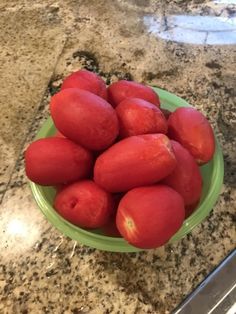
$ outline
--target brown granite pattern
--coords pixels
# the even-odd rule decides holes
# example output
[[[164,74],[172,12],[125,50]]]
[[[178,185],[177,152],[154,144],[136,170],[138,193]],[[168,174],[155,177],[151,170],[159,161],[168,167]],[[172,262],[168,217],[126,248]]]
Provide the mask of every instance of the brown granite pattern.
[[[167,1],[160,6],[154,1],[121,1],[68,1],[44,1],[35,1],[33,6],[28,8],[30,1],[1,2],[0,8],[2,37],[6,42],[0,53],[1,68],[6,78],[0,75],[1,89],[0,94],[2,113],[1,118],[1,164],[2,200],[0,210],[0,313],[95,313],[170,313],[187,294],[236,246],[236,171],[235,78],[236,50],[235,45],[221,46],[191,45],[162,40],[149,33],[142,22],[142,17],[147,14],[165,15],[176,13],[210,14],[217,15],[222,7],[214,6],[208,1]],[[57,91],[64,76],[74,70],[84,67],[103,75],[107,83],[121,78],[138,80],[164,88],[184,98],[205,113],[213,125],[223,149],[225,162],[225,179],[220,198],[209,217],[190,234],[180,242],[147,252],[128,254],[103,252],[83,246],[65,237],[46,221],[32,198],[23,167],[23,151],[47,117],[49,96]],[[223,8],[222,15],[232,14],[232,5]],[[13,76],[12,67],[17,62],[17,74]],[[8,12],[14,12],[14,18]],[[65,36],[67,42],[63,48]],[[9,49],[13,52],[8,56]],[[21,72],[23,79],[19,80]]]
[[[0,99],[1,115],[0,146],[1,144],[0,169],[0,199],[5,190],[15,163],[18,157],[23,142],[28,130],[30,123],[34,117],[54,69],[58,57],[64,44],[65,38],[63,32],[63,28],[59,21],[59,17],[51,9],[43,8],[30,8],[23,11],[19,10],[7,9],[0,12],[0,40],[1,44],[0,59],[0,77],[1,95]]]

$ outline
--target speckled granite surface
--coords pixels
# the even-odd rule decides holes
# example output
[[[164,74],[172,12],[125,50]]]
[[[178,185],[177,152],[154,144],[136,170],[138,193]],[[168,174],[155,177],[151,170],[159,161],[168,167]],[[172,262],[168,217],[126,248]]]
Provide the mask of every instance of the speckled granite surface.
[[[170,313],[187,294],[236,246],[236,119],[235,88],[236,49],[234,40],[236,6],[231,4],[217,4],[212,1],[144,1],[140,0],[92,1],[28,1],[0,1],[0,41],[2,45],[0,55],[0,101],[2,112],[0,119],[1,162],[0,253],[0,313],[141,313]],[[62,235],[46,221],[33,200],[23,170],[23,151],[47,117],[50,94],[56,92],[63,76],[82,66],[101,74],[108,83],[118,78],[135,79],[164,88],[186,99],[206,114],[213,125],[223,149],[225,161],[225,181],[220,198],[209,217],[190,234],[178,243],[144,253],[122,254],[103,252],[80,245]],[[157,19],[164,18],[167,27],[170,15],[220,16],[232,24],[231,43],[227,45],[194,44],[179,42],[162,39],[160,33],[149,29],[143,18],[148,15]]]

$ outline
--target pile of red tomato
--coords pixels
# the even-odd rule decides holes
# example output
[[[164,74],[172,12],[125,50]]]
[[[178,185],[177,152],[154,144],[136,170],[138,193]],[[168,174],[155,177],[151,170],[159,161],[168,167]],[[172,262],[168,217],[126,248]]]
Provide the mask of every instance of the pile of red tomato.
[[[199,166],[208,162],[213,156],[215,148],[214,134],[206,118],[198,111],[190,107],[178,108],[172,113],[162,109],[158,95],[151,88],[140,83],[122,80],[114,83],[107,87],[99,76],[86,70],[80,70],[66,77],[59,92],[51,97],[50,108],[51,115],[57,131],[54,136],[37,140],[30,144],[25,153],[26,174],[30,180],[41,185],[56,186],[57,192],[54,202],[54,208],[63,218],[80,227],[88,229],[101,228],[105,234],[112,236],[121,236],[134,246],[141,248],[156,248],[166,243],[178,231],[186,217],[190,215],[199,203],[202,190],[202,179]]]

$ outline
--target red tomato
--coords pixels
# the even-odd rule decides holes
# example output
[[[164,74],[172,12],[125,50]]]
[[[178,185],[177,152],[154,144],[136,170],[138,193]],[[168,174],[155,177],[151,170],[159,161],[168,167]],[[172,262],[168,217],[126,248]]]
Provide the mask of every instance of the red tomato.
[[[138,186],[152,184],[162,179],[173,171],[176,165],[176,160],[169,139],[164,134],[147,134],[145,135],[133,136],[125,139],[115,144],[99,156],[95,162],[94,173],[94,181],[109,192],[122,192]]]
[[[203,114],[193,108],[189,107],[182,107],[175,110],[170,116],[168,120],[168,134],[170,138],[175,140],[182,144],[193,156],[197,162],[197,163],[201,165],[206,163],[211,160],[214,154],[215,148],[215,143],[214,134],[210,124]]]
[[[87,91],[74,88],[62,90],[51,98],[50,109],[52,118],[58,130],[68,138],[77,143],[91,150],[102,150],[110,146],[115,140],[119,131],[118,119],[115,110],[103,99]]]
[[[84,90],[86,90],[92,93],[105,99],[107,99],[107,91],[105,82],[99,76],[92,72],[83,69],[73,73],[65,78],[62,85],[61,90],[69,88],[78,88]]]
[[[119,205],[116,220],[118,229],[123,237],[131,244],[139,248],[147,249],[156,248],[163,245],[168,242],[173,235],[179,230],[183,223],[185,214],[184,207],[184,203],[182,197],[176,191],[169,187],[164,185],[155,185],[153,186],[136,188],[128,192],[122,199]]]
[[[121,235],[116,225],[116,216],[119,203],[121,199],[124,195],[125,194],[121,193],[119,194],[113,194],[114,206],[112,213],[109,220],[108,221],[101,229],[105,235],[112,237],[121,237]]]
[[[122,101],[128,98],[140,98],[145,100],[159,107],[160,107],[160,101],[158,96],[154,91],[153,89],[149,87],[139,83],[130,81],[121,80],[119,81],[114,83],[109,86],[107,92],[108,90],[108,101],[113,105],[111,106],[115,107]]]
[[[91,154],[89,151],[82,147],[65,138],[55,137],[46,138],[40,139],[30,144],[25,153],[25,161],[26,173],[29,179],[34,182],[43,185],[54,185],[63,184],[85,178],[90,174],[93,164],[93,159]]]
[[[88,180],[77,182],[66,187],[62,190],[57,193],[54,203],[54,207],[61,216],[72,223],[78,226],[86,228],[99,228],[103,226],[109,219],[113,209],[113,200],[111,195],[98,186],[92,181]]]
[[[136,98],[129,98],[122,101],[116,108],[116,112],[119,120],[120,126],[120,137],[123,138],[135,135],[149,134],[156,133],[160,133],[167,134],[167,122],[163,114],[160,109],[156,106],[142,99]]]
[[[200,171],[198,166],[192,155],[180,144],[177,142],[172,140],[171,142],[172,146],[177,162],[176,166],[172,173],[163,180],[163,183],[171,187],[177,191],[183,198],[186,206],[187,205],[195,204],[200,198],[202,190],[202,179]]]

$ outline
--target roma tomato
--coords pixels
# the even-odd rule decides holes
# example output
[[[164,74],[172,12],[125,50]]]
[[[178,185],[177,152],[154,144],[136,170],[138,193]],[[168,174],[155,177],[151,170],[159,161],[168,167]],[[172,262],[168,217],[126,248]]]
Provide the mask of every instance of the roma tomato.
[[[58,192],[54,201],[54,206],[58,213],[64,218],[74,224],[81,227],[88,228],[98,228],[103,226],[109,219],[113,209],[113,200],[111,195],[98,186],[91,180],[86,180],[74,183],[66,187],[62,190]]]
[[[129,137],[115,144],[97,158],[94,169],[94,181],[105,189],[110,192],[119,192],[126,191],[135,187],[145,185],[152,184],[162,179],[173,171],[176,165],[176,161],[169,138],[162,134],[148,134]]]
[[[50,107],[51,115],[57,129],[68,138],[77,143],[91,150],[102,150],[110,146],[115,140],[119,131],[118,119],[115,110],[103,99],[87,91],[74,88],[65,89],[54,95],[51,99]]]
[[[114,83],[109,86],[107,92],[108,90],[108,99],[109,103],[111,103],[113,107],[116,107],[119,103],[125,99],[130,98],[140,98],[145,100],[157,106],[158,107],[160,107],[160,101],[158,96],[154,91],[153,89],[149,87],[139,83],[130,81],[122,80],[119,81]]]
[[[119,120],[120,126],[120,137],[123,138],[135,135],[149,134],[156,133],[160,133],[167,134],[167,122],[163,114],[160,109],[156,106],[142,99],[136,98],[129,98],[122,101],[116,108],[116,112]]]
[[[92,155],[89,151],[82,147],[65,138],[59,137],[51,137],[40,139],[30,144],[25,153],[25,163],[26,173],[29,179],[34,182],[43,185],[55,185],[68,183],[88,177],[92,171],[93,159]]]
[[[163,183],[171,187],[177,191],[183,198],[186,205],[191,205],[196,203],[200,198],[202,190],[202,179],[200,171],[198,166],[192,155],[180,144],[178,142],[171,140],[172,147],[177,161],[177,165],[176,166],[172,173],[163,180]]]
[[[105,82],[99,76],[92,72],[82,69],[71,74],[65,78],[62,85],[61,90],[69,88],[78,88],[84,90],[86,90],[92,93],[105,99],[107,99],[107,91]]]
[[[116,220],[118,229],[123,237],[131,244],[139,248],[147,249],[156,248],[163,245],[168,242],[173,235],[180,229],[184,220],[185,213],[183,200],[179,193],[167,186],[163,185],[155,185],[153,186],[136,188],[128,192],[122,199],[119,205]]]
[[[215,140],[213,131],[208,121],[202,113],[193,108],[187,107],[182,107],[175,110],[170,116],[168,120],[168,134],[170,138],[175,140],[182,144],[192,155],[196,159],[197,163],[201,165],[206,163],[211,160],[214,154],[215,148]]]

